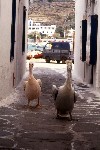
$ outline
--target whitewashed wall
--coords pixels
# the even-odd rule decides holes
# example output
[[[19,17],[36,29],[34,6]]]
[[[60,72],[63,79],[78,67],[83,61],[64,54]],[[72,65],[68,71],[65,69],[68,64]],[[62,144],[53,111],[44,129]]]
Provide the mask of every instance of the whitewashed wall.
[[[100,88],[100,8],[99,10],[100,6],[100,1],[98,0],[97,2],[97,6],[96,10],[98,14],[98,35],[97,42],[98,40],[97,45],[97,60],[96,73],[96,87],[99,88]]]
[[[12,91],[18,84],[21,80],[25,72],[25,52],[22,56],[22,29],[23,23],[22,25],[23,16],[22,18],[23,13],[22,8],[23,5],[27,5],[28,8],[28,0],[20,0],[21,6],[19,6],[19,0],[16,0],[16,22],[15,41],[14,60],[10,62],[10,58],[11,40],[11,31],[12,13],[12,0],[6,1],[8,0],[0,0],[0,99],[4,98],[12,92]],[[14,81],[14,86],[13,83],[13,74],[15,78]],[[27,45],[27,41],[26,39],[26,43]],[[19,14],[18,12],[19,10]],[[27,31],[27,28],[26,29]]]
[[[82,18],[83,20],[84,5],[84,0],[76,0],[75,3],[75,49],[74,53],[75,57],[74,55],[75,59],[74,70],[76,78],[78,78],[78,80],[82,81],[84,78],[84,64],[80,59],[80,50],[81,46],[80,42],[81,28],[80,30],[81,22]]]
[[[16,26],[16,30],[17,30],[16,34],[16,38],[15,42],[16,40],[15,46],[15,50],[16,48],[15,53],[15,72],[16,76],[15,85],[19,85],[18,84],[22,78],[22,77],[25,72],[25,64],[26,66],[25,62],[26,56],[26,51],[23,55],[22,52],[22,38],[23,22],[23,6],[26,6],[27,11],[26,9],[27,14],[26,19],[26,33],[27,34],[28,28],[28,1],[26,0],[20,0],[20,2],[19,4],[17,0],[17,9],[18,7],[17,12],[16,21],[17,19]],[[26,37],[25,49],[27,49],[27,36],[26,34]]]
[[[83,62],[80,60],[80,56],[81,42],[80,43],[81,35],[81,20],[85,19],[84,18],[85,11],[86,5],[86,0],[76,0],[75,3],[75,68],[74,66],[75,71],[75,75],[78,80],[79,78],[79,80],[90,84],[91,76],[91,65],[86,64],[88,63]],[[100,9],[99,11],[100,6],[100,2],[99,0],[95,0],[94,11],[93,15],[94,14],[98,14],[98,33],[97,38],[98,36],[97,45],[97,63],[95,67],[94,65],[93,72],[93,86],[96,87],[100,87],[100,30],[99,32],[100,28]],[[92,15],[91,11],[90,14],[91,15]]]

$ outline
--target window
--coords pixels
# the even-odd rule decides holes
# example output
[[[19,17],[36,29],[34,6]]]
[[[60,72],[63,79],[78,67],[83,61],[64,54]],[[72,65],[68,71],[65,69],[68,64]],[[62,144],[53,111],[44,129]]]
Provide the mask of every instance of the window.
[[[16,0],[13,0],[12,3],[12,17],[11,30],[11,43],[10,56],[10,60],[11,62],[14,58],[14,53],[15,39],[15,29],[16,15]]]
[[[62,42],[60,45],[60,49],[63,50],[67,50],[65,49],[70,50],[70,44],[66,42]]]
[[[49,49],[48,50],[52,49],[52,44],[51,43],[47,43],[45,47],[45,49]]]
[[[23,28],[22,41],[22,53],[25,52],[25,30],[26,18],[26,8],[27,7],[23,6]]]
[[[87,20],[82,20],[82,33],[81,31],[82,35],[82,43],[81,54],[80,52],[81,56],[82,57],[80,57],[82,61],[85,61],[86,59],[86,49],[87,35]]]
[[[91,18],[91,29],[90,42],[90,63],[91,65],[95,65],[96,64],[97,56],[97,40],[98,26],[98,15],[92,15]]]
[[[60,44],[58,43],[53,43],[52,46],[53,49],[60,49]]]

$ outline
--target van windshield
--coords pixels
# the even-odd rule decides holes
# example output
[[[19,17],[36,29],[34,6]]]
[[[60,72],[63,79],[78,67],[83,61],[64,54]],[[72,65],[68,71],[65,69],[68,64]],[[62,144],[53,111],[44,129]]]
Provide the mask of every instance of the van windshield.
[[[48,43],[45,45],[45,49],[51,49],[52,48],[52,44],[50,43]]]

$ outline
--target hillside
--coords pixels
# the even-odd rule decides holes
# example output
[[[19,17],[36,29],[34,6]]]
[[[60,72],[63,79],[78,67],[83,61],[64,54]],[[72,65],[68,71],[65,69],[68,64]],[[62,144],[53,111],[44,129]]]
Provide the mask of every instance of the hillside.
[[[57,24],[55,25],[60,26],[62,26],[64,28],[74,27],[74,23],[75,15],[74,16],[75,10],[75,2],[71,0],[63,0],[61,1],[57,0],[53,0],[53,2],[49,2],[46,0],[36,0],[38,1],[33,0],[33,1],[31,0],[31,3],[29,9],[29,18],[32,18],[34,22],[40,22],[45,25]]]

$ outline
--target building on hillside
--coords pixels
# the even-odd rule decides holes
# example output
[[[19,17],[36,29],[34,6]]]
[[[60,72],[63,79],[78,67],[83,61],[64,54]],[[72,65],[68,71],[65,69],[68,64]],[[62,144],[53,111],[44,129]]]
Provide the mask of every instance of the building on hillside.
[[[45,34],[51,37],[52,35],[53,37],[53,33],[54,34],[56,29],[56,25],[44,26],[40,24],[42,23],[36,23],[32,21],[34,20],[30,19],[28,21],[28,34],[33,32],[37,32],[43,34]]]
[[[25,64],[26,55],[25,53],[27,45],[27,38],[26,40],[27,33],[28,11],[28,0],[8,0],[10,1],[4,0],[0,0],[0,42],[0,99],[4,98],[8,95],[9,95],[12,90],[18,85],[22,78],[25,72],[25,70],[26,62]]]
[[[73,34],[75,31],[75,30],[71,28],[71,29],[68,30],[68,35],[67,33],[68,37],[69,37],[73,38]]]
[[[71,28],[72,29],[68,30],[67,37],[67,41],[71,42],[72,44],[73,42],[73,37],[75,30]]]
[[[74,68],[76,77],[80,79],[80,80],[92,85],[97,88],[100,88],[100,20],[100,1],[98,0],[77,0],[75,4],[75,50],[74,55],[75,53],[75,63]]]

